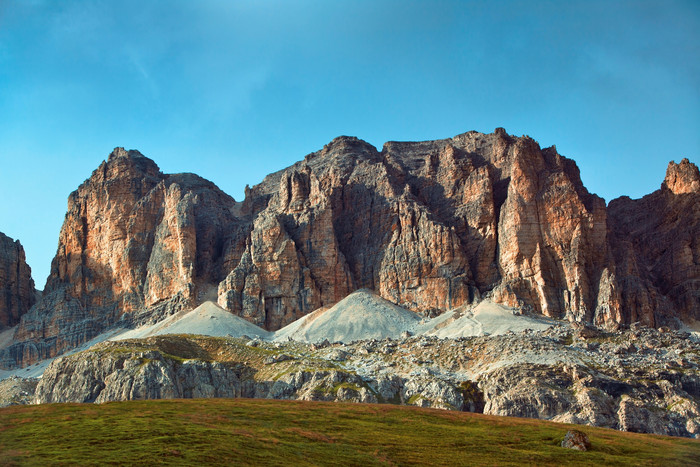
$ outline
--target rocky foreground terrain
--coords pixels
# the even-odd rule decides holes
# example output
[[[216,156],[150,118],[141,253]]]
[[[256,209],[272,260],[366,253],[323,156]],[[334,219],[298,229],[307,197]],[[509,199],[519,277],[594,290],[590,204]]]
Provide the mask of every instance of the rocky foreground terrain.
[[[637,325],[629,330],[613,333],[587,326],[573,330],[563,323],[543,331],[526,331],[502,335],[444,339],[428,336],[359,341],[348,344],[330,343],[271,342],[259,339],[173,335],[103,343],[81,353],[56,359],[47,369],[37,385],[33,403],[66,402],[102,402],[122,400],[165,398],[242,397],[402,404],[594,425],[629,431],[700,438],[700,340],[691,334],[664,329],[660,331]]]

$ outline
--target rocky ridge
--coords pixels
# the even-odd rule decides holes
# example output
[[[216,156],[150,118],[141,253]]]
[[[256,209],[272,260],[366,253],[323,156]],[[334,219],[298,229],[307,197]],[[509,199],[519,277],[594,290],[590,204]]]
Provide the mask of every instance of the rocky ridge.
[[[316,344],[192,336],[159,336],[146,339],[102,343],[82,353],[57,359],[47,369],[36,390],[34,402],[95,402],[154,398],[237,397],[389,403],[481,412],[494,415],[527,417],[607,427],[623,430],[700,438],[700,341],[686,333],[666,330],[659,331],[639,325],[618,334],[590,327],[574,329],[562,324],[544,331],[527,331],[499,336],[444,339],[428,336],[362,341],[346,344],[325,342]]]
[[[224,308],[272,332],[317,309],[333,305],[355,290],[368,287],[392,303],[429,317],[485,298],[530,312],[613,329],[638,321],[652,327],[673,326],[700,319],[700,210],[698,167],[686,160],[671,164],[661,189],[640,200],[618,199],[607,205],[583,187],[576,164],[551,147],[542,149],[531,137],[514,137],[500,128],[490,135],[471,131],[449,139],[411,143],[387,142],[381,151],[354,137],[340,137],[288,168],[267,176],[262,183],[246,190],[245,201],[238,203],[211,183],[192,174],[164,175],[154,162],[137,152],[117,148],[69,199],[67,212],[44,296],[20,321],[14,345],[0,351],[0,367],[22,366],[75,347],[115,324],[131,326],[156,321],[214,298]]]

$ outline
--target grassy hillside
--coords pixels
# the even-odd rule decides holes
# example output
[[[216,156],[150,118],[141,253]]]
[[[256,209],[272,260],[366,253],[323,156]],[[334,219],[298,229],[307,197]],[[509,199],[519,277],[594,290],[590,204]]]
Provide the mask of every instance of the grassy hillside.
[[[0,410],[0,465],[46,464],[51,463],[88,465],[110,463],[143,464],[198,464],[203,463],[255,465],[471,465],[485,464],[494,465],[686,465],[697,464],[700,457],[700,441],[630,433],[590,427],[581,428],[590,436],[593,448],[587,453],[558,447],[569,426],[548,422],[396,406],[244,399],[207,399],[116,402],[101,405],[85,404],[61,404],[10,407]]]

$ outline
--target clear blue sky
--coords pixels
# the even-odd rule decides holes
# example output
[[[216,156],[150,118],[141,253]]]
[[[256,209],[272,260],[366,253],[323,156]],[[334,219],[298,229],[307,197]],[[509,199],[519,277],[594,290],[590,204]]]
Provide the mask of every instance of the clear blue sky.
[[[626,193],[637,198],[660,187],[668,161],[687,157],[698,164],[700,151],[700,1],[430,1],[334,0],[306,1],[0,0],[0,231],[23,242],[38,288],[43,288],[55,250],[68,196],[116,146],[138,149],[156,161],[164,172],[196,172],[240,200],[245,184],[257,184],[265,174],[283,168],[342,134],[357,136],[379,147],[387,140],[419,140],[449,137],[470,130],[489,132],[499,126],[516,135],[528,134],[545,146],[556,144],[560,153],[577,161],[586,187],[608,200]]]

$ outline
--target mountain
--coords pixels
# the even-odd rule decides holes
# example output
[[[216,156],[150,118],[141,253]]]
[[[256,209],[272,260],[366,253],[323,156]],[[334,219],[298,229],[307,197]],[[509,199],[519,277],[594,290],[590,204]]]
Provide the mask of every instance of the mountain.
[[[206,284],[219,276],[224,236],[235,230],[234,200],[211,183],[193,174],[163,175],[155,163],[138,152],[117,148],[68,199],[68,209],[59,237],[58,248],[42,298],[23,318],[15,333],[16,344],[5,350],[3,364],[26,363],[50,357],[81,344],[118,322],[153,319],[169,315],[196,302],[197,294],[207,294]]]
[[[36,302],[37,294],[31,274],[31,270],[26,262],[24,249],[19,241],[14,240],[0,232],[0,331],[6,328],[14,326],[19,323],[20,319]]]
[[[510,136],[500,127],[490,135],[471,131],[449,139],[423,142],[388,142],[381,151],[358,138],[340,137],[286,169],[270,174],[258,185],[247,189],[244,201],[238,202],[204,179],[192,174],[163,175],[155,163],[138,152],[117,148],[69,198],[69,205],[43,298],[20,320],[13,345],[0,352],[0,366],[13,367],[56,355],[86,341],[111,326],[148,324],[213,299],[223,308],[272,332],[322,307],[330,307],[357,289],[370,289],[392,303],[429,317],[487,298],[524,311],[612,329],[638,321],[656,327],[700,320],[700,178],[697,167],[688,161],[670,165],[661,189],[640,200],[618,199],[607,207],[604,200],[584,189],[576,163],[558,154],[555,147],[542,149],[532,138]]]

